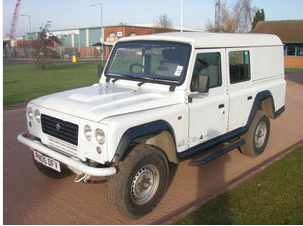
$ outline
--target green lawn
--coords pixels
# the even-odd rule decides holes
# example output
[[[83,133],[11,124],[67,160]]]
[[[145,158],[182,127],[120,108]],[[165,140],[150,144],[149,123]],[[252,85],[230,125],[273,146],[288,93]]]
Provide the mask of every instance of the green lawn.
[[[97,67],[100,62],[83,62],[79,63],[64,63],[47,65],[45,70],[38,69],[33,65],[21,65],[3,66],[3,104],[8,105],[28,102],[32,99],[48,94],[66,90],[90,85],[94,83],[98,82],[97,75]],[[303,70],[299,68],[285,68],[286,72]]]
[[[285,72],[290,72],[303,71],[303,68],[285,68]]]
[[[263,224],[267,225],[272,224],[303,224],[303,147],[302,145],[282,159],[276,162],[260,173],[247,180],[233,189],[204,204],[196,211],[174,224],[219,224],[223,225],[230,224],[253,224],[251,225]]]
[[[64,63],[47,65],[45,70],[38,69],[33,65],[21,65],[3,66],[3,104],[6,105],[21,103],[27,102],[32,99],[44,95],[70,89],[91,85],[94,83],[98,82],[97,69],[99,62],[83,62],[79,63]]]

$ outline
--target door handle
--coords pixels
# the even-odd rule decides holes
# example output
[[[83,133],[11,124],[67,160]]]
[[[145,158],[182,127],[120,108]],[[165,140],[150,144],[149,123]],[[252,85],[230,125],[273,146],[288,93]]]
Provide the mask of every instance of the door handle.
[[[247,99],[247,100],[251,100],[252,98],[252,96],[248,96]]]
[[[218,107],[219,109],[224,108],[225,105],[223,104],[222,104],[218,105]]]

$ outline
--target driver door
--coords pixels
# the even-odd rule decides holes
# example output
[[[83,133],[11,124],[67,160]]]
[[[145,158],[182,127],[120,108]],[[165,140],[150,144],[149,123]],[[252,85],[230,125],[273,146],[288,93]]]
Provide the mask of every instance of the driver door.
[[[189,111],[189,147],[192,147],[204,142],[215,138],[227,132],[228,108],[228,100],[229,100],[226,89],[226,67],[224,67],[225,63],[225,49],[217,49],[215,50],[200,50],[196,51],[195,64],[191,84],[191,94],[190,94],[192,101],[188,103]],[[197,75],[205,75],[209,76],[209,91],[206,93],[199,93],[196,91],[197,87]]]

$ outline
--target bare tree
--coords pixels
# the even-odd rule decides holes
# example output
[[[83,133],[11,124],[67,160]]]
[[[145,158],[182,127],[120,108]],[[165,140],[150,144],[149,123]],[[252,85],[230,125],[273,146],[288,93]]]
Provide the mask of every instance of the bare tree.
[[[218,8],[216,8],[216,12],[217,16],[215,22],[212,22],[209,18],[205,26],[205,29],[210,32],[236,32],[237,28],[238,28],[237,17],[237,12],[227,6],[225,2],[222,3],[220,3],[220,7],[218,11]]]
[[[237,9],[238,22],[239,24],[237,32],[247,32],[251,30],[251,26],[254,14],[255,14],[256,10],[256,8],[251,6],[251,0],[238,0],[235,5],[234,7],[235,11]]]
[[[158,24],[160,29],[168,30],[172,29],[173,25],[172,20],[167,14],[163,14],[159,16],[158,19]]]
[[[251,6],[251,0],[238,0],[235,5],[231,6],[227,6],[225,2],[221,3],[220,5],[219,12],[216,14],[220,13],[216,20],[220,20],[214,23],[209,20],[207,22],[205,27],[207,31],[214,32],[229,32],[233,33],[238,32],[246,32],[250,31],[251,28],[252,16],[256,10],[255,8]],[[219,28],[217,27],[218,25],[219,23]]]
[[[210,18],[208,18],[206,23],[205,26],[205,30],[209,32],[218,32],[218,30],[216,26],[217,25],[213,23]],[[217,23],[218,25],[218,22]]]

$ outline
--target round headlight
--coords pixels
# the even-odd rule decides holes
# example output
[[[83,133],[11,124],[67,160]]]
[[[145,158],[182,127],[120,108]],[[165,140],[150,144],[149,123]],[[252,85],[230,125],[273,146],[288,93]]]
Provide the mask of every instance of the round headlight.
[[[84,134],[88,141],[90,141],[92,137],[92,131],[90,126],[88,125],[87,124],[84,128]]]
[[[95,133],[95,137],[97,142],[102,145],[103,144],[105,143],[105,135],[104,131],[98,128],[99,129],[96,129]]]
[[[35,110],[34,115],[37,122],[40,123],[41,121],[41,115],[39,110]]]
[[[31,119],[32,120],[33,119],[33,115],[34,115],[31,107],[30,106],[27,110],[27,114],[30,120]]]

